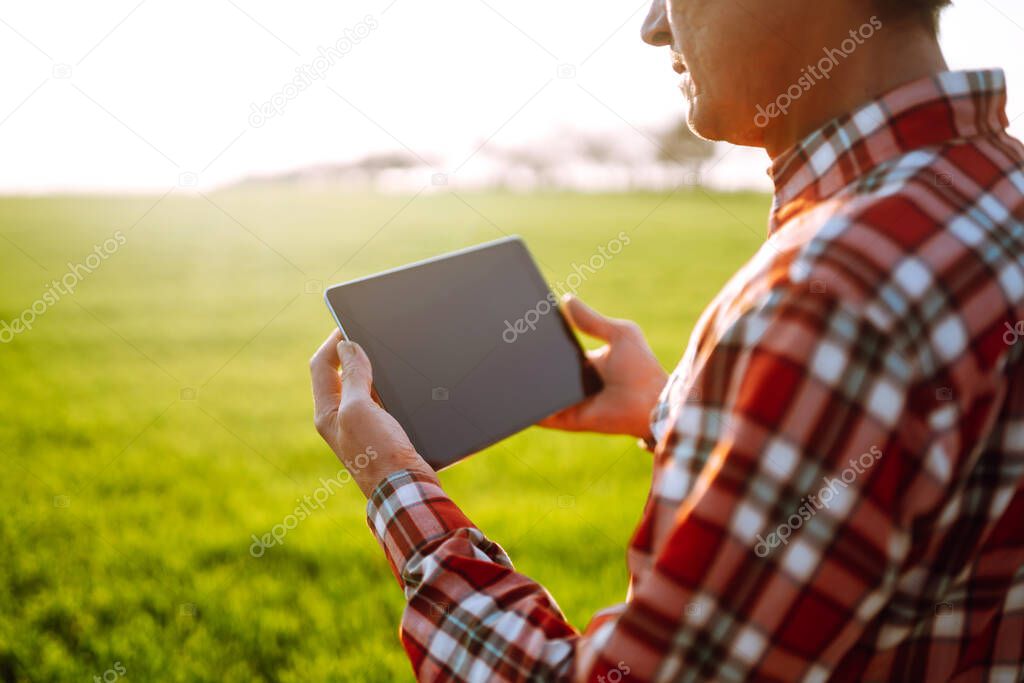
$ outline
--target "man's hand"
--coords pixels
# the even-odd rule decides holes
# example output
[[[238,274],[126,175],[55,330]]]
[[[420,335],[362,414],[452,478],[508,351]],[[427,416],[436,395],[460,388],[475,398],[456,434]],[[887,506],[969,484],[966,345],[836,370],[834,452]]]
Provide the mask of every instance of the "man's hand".
[[[374,401],[372,393],[372,371],[369,359],[358,344],[343,341],[340,332],[335,330],[314,355],[310,363],[315,409],[315,424],[318,431],[346,467],[367,498],[379,482],[396,471],[410,469],[432,474],[432,470],[415,450],[399,423]]]
[[[651,412],[668,376],[655,357],[637,324],[631,321],[606,318],[575,297],[567,297],[563,302],[563,309],[574,327],[585,334],[608,342],[604,347],[586,353],[605,383],[601,392],[540,422],[540,426],[570,431],[586,431],[630,435],[645,439],[650,435],[649,421]]]

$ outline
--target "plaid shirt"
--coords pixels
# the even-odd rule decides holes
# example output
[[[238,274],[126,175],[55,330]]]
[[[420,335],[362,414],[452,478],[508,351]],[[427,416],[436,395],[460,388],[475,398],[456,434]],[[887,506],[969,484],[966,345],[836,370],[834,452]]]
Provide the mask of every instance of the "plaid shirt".
[[[999,71],[945,73],[903,86],[822,128],[773,164],[776,192],[767,241],[705,311],[653,414],[654,472],[650,496],[629,550],[630,588],[626,602],[599,613],[582,635],[568,624],[546,589],[514,571],[508,557],[461,513],[432,477],[400,471],[380,483],[368,504],[369,521],[409,598],[400,634],[416,674],[422,680],[512,681],[517,680],[743,680],[1023,681],[1024,673],[1024,360],[1024,147],[1006,133],[1004,75]]]

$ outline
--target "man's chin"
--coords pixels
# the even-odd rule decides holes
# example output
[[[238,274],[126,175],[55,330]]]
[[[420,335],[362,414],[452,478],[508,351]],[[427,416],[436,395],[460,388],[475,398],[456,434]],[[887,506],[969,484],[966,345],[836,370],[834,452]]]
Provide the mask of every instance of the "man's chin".
[[[700,137],[708,140],[726,142],[732,144],[746,146],[763,147],[763,132],[757,129],[752,119],[748,121],[740,121],[734,116],[730,116],[723,112],[729,109],[725,107],[715,107],[714,102],[705,97],[698,96],[691,101],[688,113],[688,124],[692,131]]]

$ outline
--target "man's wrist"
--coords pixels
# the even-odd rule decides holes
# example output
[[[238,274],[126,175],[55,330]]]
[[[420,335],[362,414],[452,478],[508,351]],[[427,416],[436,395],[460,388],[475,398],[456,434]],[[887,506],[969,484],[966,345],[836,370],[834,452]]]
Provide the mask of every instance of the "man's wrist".
[[[652,418],[668,379],[668,374],[663,372],[658,377],[652,380],[646,393],[649,398],[646,402],[646,409],[643,413],[641,426],[631,434],[636,437],[646,449],[653,451],[658,441],[652,430]]]
[[[364,496],[369,499],[377,488],[390,477],[400,472],[407,471],[434,477],[434,470],[415,452],[409,455],[379,457],[360,469],[351,466],[345,463]]]

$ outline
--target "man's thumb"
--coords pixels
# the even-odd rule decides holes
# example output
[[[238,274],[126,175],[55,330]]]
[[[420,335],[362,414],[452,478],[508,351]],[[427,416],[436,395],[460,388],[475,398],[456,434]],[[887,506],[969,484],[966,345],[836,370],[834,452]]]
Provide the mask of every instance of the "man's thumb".
[[[615,334],[614,323],[590,307],[574,296],[567,296],[564,300],[564,308],[572,324],[580,331],[590,336],[609,342]]]
[[[338,344],[338,355],[341,362],[342,392],[342,403],[360,400],[371,400],[372,372],[370,361],[361,347],[353,342],[345,341]]]

